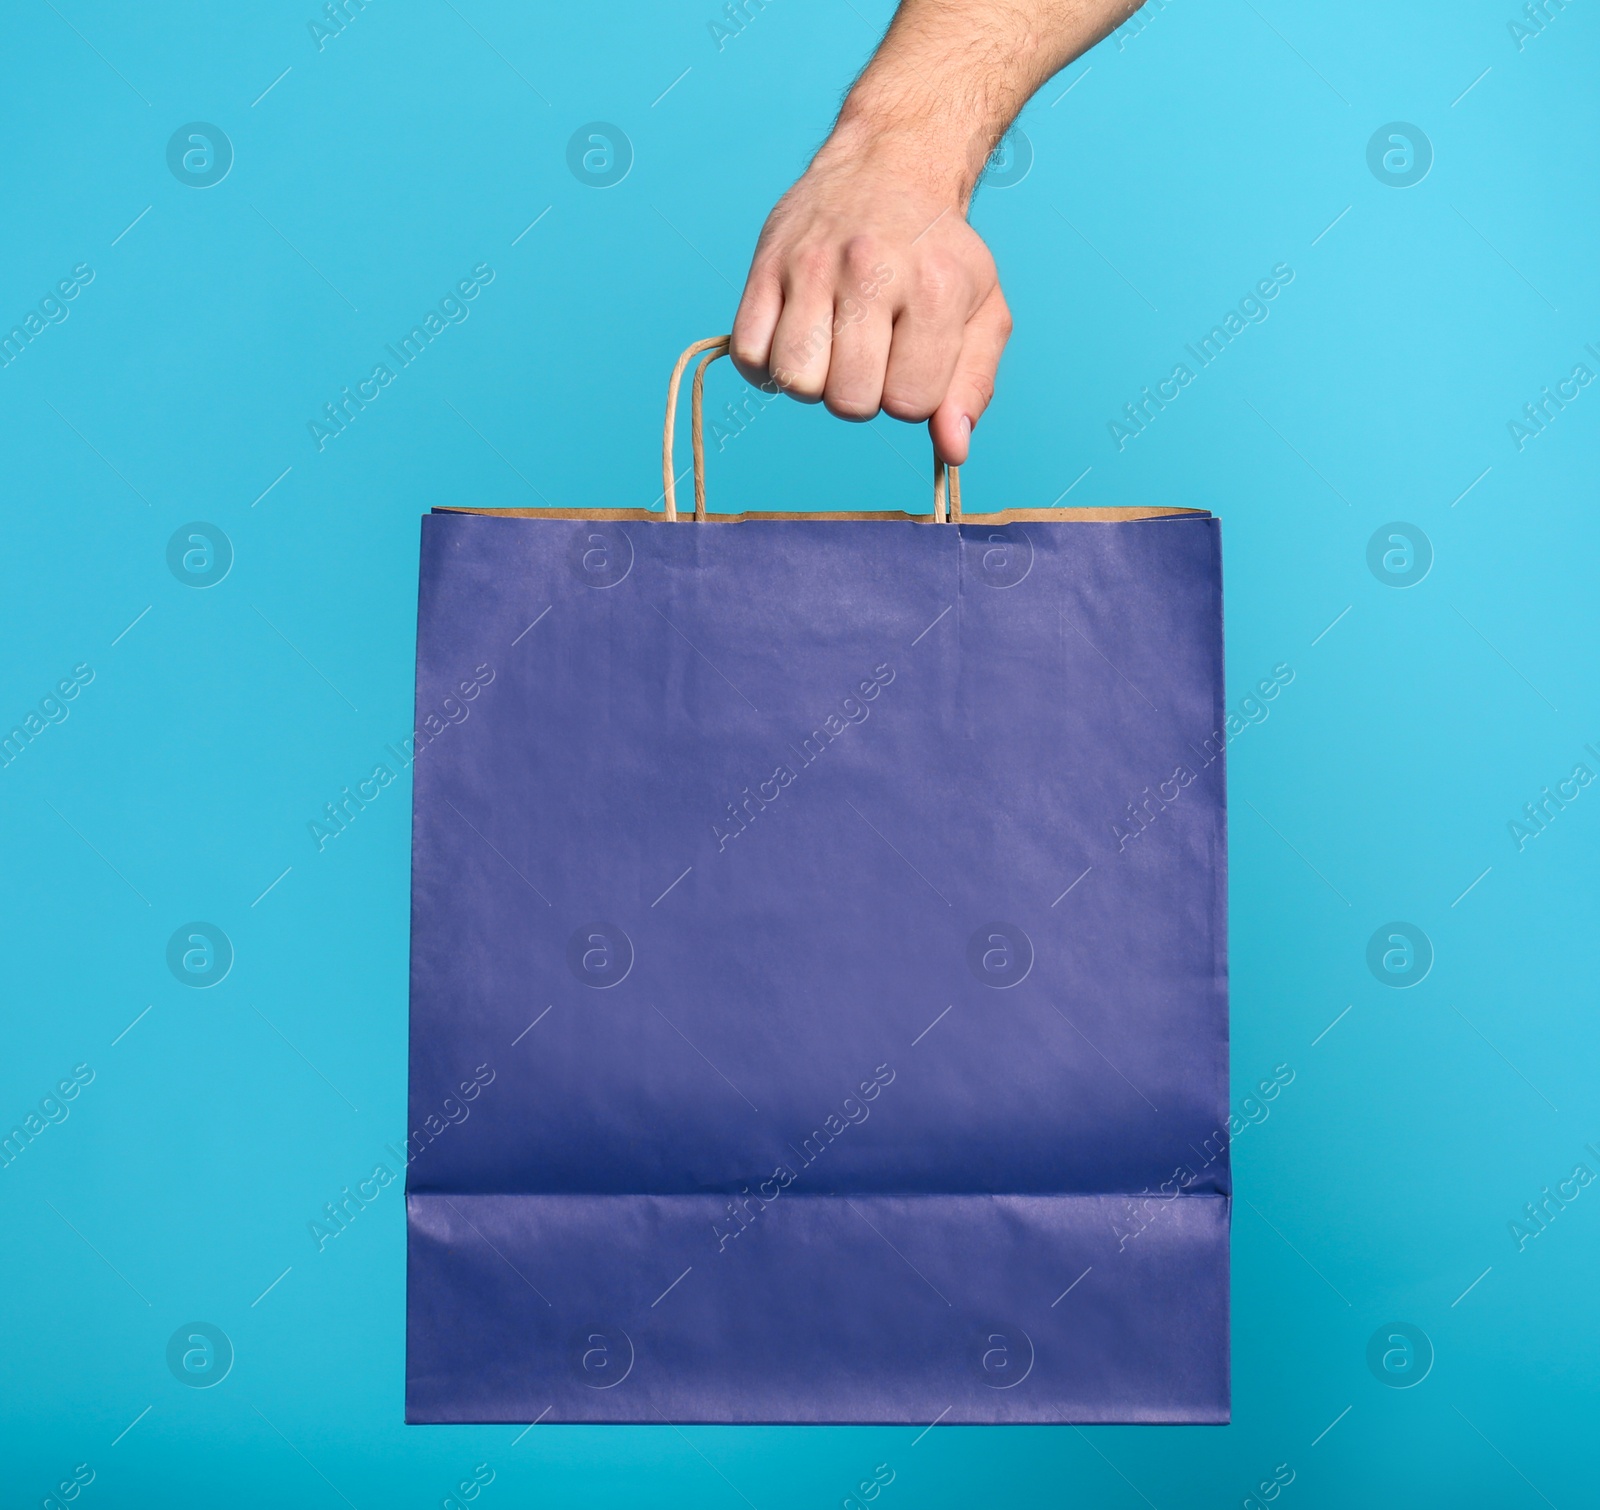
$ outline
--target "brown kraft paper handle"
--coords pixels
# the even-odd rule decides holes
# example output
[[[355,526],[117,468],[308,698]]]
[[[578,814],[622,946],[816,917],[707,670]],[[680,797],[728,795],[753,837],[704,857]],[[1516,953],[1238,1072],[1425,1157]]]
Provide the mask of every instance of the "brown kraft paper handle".
[[[692,357],[705,353],[696,367],[691,390],[691,428],[695,506],[693,518],[698,521],[706,520],[703,424],[703,392],[706,367],[728,353],[732,336],[725,335],[696,341],[678,357],[669,382],[662,450],[665,516],[669,522],[678,519],[673,450],[678,395],[683,375]],[[933,522],[959,522],[961,518],[961,496],[958,466],[947,466],[936,457],[934,465]],[[946,502],[948,474],[948,508]]]

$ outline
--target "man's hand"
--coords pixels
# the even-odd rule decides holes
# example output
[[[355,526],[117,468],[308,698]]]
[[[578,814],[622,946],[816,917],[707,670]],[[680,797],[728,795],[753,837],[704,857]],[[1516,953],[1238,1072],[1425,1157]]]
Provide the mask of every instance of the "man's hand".
[[[936,453],[951,465],[966,462],[971,432],[990,400],[1011,321],[990,253],[964,216],[987,158],[1025,102],[1042,83],[1136,8],[1137,0],[903,0],[879,51],[850,94],[829,140],[769,217],[759,240],[733,329],[732,360],[747,379],[826,406],[841,418],[865,421],[880,411],[913,423],[928,420]]]
[[[799,182],[782,198],[763,230],[734,327],[732,357],[747,379],[770,382],[804,402],[822,401],[838,417],[865,422],[882,410],[902,421],[930,420],[935,445],[946,461],[965,461],[970,431],[987,406],[1011,323],[992,256],[966,221],[959,187],[868,143],[846,148],[836,134]]]

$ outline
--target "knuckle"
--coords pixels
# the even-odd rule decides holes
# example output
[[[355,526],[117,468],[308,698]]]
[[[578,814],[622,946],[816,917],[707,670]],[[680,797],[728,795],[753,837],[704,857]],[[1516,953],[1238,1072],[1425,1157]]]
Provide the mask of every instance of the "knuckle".
[[[859,423],[872,419],[879,411],[879,404],[858,394],[838,394],[828,391],[824,396],[824,403],[830,414],[842,420]]]
[[[760,358],[752,358],[734,349],[729,352],[734,368],[745,381],[761,387],[769,387],[772,380],[765,360]]]
[[[929,419],[937,407],[938,399],[931,397],[926,391],[910,385],[887,386],[882,397],[882,410],[894,418],[905,422],[920,423]]]
[[[785,256],[785,247],[780,238],[773,234],[770,224],[762,233],[752,257],[750,283],[760,280],[776,286]]]
[[[777,389],[791,397],[808,402],[814,402],[821,396],[822,383],[819,375],[804,368],[788,367],[776,363],[771,370],[771,379]]]
[[[740,331],[736,326],[730,345],[729,354],[735,365],[744,372],[765,371],[769,353],[766,348],[746,333]]]
[[[814,288],[831,288],[834,278],[835,264],[833,255],[827,247],[819,245],[797,247],[789,256],[789,267],[791,275],[801,285]]]
[[[841,248],[843,264],[854,285],[872,280],[875,269],[885,261],[886,248],[878,238],[867,234],[850,235]]]

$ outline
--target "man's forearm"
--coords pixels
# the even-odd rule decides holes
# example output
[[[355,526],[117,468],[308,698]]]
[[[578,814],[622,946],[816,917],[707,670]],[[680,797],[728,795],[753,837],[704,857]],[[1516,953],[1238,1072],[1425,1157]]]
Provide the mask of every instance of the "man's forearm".
[[[1138,7],[1140,0],[903,0],[877,52],[852,87],[823,153],[870,153],[903,160],[907,171],[922,173],[928,186],[951,196],[964,210],[992,151],[1031,96],[1061,68],[1111,32]]]
[[[905,421],[928,421],[936,452],[947,463],[965,462],[972,430],[988,403],[1011,322],[991,254],[964,218],[987,157],[1039,85],[1131,13],[1138,0],[903,0],[879,50],[850,91],[833,131],[807,171],[775,207],[762,230],[733,330],[732,355],[743,375],[853,420],[868,420],[881,410]]]

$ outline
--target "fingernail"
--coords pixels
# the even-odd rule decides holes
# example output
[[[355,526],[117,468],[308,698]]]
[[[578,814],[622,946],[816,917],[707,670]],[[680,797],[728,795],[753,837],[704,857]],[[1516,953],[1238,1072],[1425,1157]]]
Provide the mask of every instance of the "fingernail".
[[[961,418],[961,424],[962,432],[965,437],[970,437],[972,431],[974,427],[973,422],[969,416],[963,415]]]

